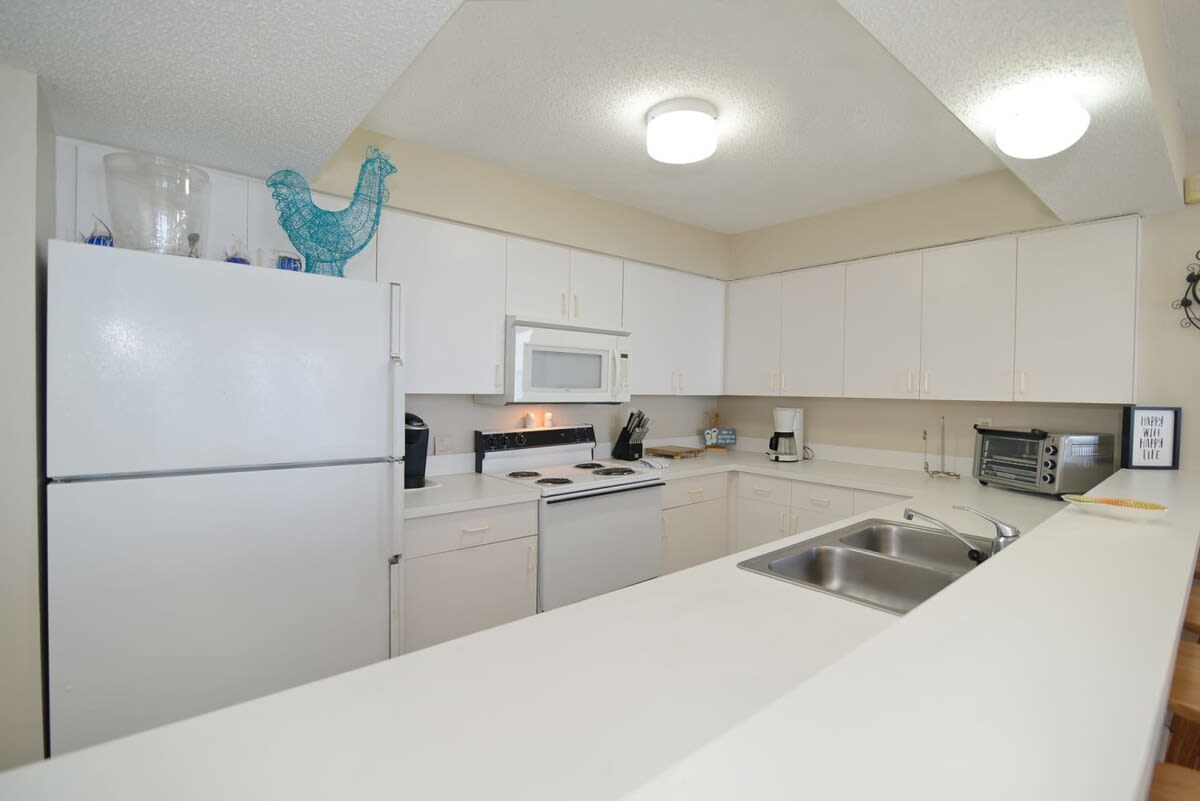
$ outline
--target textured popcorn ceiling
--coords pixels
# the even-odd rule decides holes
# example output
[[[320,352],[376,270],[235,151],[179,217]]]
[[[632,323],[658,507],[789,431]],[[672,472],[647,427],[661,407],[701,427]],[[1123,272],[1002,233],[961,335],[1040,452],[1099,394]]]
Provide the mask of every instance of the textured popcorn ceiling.
[[[995,157],[909,73],[832,0],[526,0],[522,2],[466,2],[363,123],[370,129],[496,164],[604,198],[721,232],[740,232],[900,194],[1001,168]],[[718,106],[720,141],[715,157],[696,165],[658,165],[645,154],[645,112],[660,100],[696,95]]]
[[[1166,36],[1171,57],[1174,78],[1186,133],[1190,135],[1200,134],[1200,3],[1195,0],[1162,0],[1162,5]]]
[[[838,0],[852,14],[989,147],[994,147],[996,116],[1007,93],[1034,82],[1048,81],[1073,92],[1092,115],[1090,128],[1077,144],[1057,156],[1025,162],[995,153],[1058,217],[1069,222],[1133,212],[1153,213],[1181,206],[1181,187],[1172,166],[1127,8],[1123,0],[905,0]],[[1182,34],[1195,46],[1197,29]]]
[[[41,75],[56,133],[178,157],[259,176],[284,166],[314,175],[460,4],[461,0],[294,0],[256,0],[252,2],[172,0],[125,0],[119,3],[91,3],[68,0],[4,0],[0,5],[0,62]]]

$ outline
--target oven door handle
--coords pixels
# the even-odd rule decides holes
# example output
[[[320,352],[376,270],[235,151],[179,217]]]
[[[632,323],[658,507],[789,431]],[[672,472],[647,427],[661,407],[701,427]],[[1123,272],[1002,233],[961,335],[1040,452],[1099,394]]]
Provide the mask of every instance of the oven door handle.
[[[655,488],[665,486],[665,481],[661,481],[633,486],[623,486],[600,488],[588,491],[582,491],[566,496],[550,497],[543,500],[549,505],[602,496]]]

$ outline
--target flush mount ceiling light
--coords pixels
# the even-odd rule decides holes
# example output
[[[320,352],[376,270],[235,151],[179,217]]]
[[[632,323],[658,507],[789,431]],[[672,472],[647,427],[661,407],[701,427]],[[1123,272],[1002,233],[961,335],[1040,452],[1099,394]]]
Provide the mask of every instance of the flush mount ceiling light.
[[[1059,153],[1076,143],[1086,131],[1090,122],[1090,115],[1074,98],[1063,92],[1039,92],[1022,98],[996,128],[996,146],[1005,154],[1016,159],[1040,159]]]
[[[657,161],[669,164],[685,164],[697,162],[710,157],[717,148],[716,109],[710,102],[692,98],[667,100],[651,108],[647,115],[646,145],[648,154]]]

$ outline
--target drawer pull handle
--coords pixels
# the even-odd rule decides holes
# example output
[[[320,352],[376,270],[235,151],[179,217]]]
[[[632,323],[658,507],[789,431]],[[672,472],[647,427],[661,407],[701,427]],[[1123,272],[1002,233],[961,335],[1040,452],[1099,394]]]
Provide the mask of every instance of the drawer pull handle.
[[[822,498],[810,496],[810,501],[813,505],[818,506],[825,507],[829,507],[831,503],[831,499],[827,498]]]
[[[765,497],[771,495],[771,490],[766,488],[759,487],[755,487],[753,490],[754,494]]]
[[[705,491],[703,488],[695,488],[687,490],[687,494],[699,494]]]
[[[528,557],[527,570],[532,571],[536,569],[537,560],[536,559],[537,552],[536,551],[536,545],[530,544],[528,547]]]
[[[468,534],[481,533],[487,531],[490,527],[487,523],[482,525],[473,527],[463,527],[461,532]]]

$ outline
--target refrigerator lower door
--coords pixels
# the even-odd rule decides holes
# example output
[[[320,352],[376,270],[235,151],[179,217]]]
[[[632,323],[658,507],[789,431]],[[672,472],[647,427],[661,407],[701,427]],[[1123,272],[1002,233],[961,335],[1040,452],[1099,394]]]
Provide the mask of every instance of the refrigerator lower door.
[[[55,755],[305,683],[389,657],[389,559],[392,553],[392,515],[401,508],[390,497],[396,465],[382,463],[51,484],[48,490],[47,591],[51,753]]]

